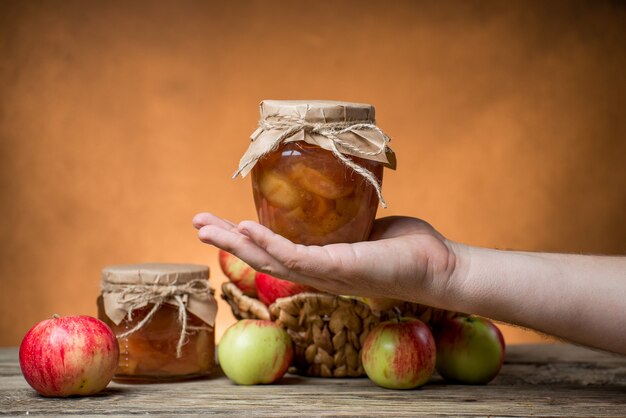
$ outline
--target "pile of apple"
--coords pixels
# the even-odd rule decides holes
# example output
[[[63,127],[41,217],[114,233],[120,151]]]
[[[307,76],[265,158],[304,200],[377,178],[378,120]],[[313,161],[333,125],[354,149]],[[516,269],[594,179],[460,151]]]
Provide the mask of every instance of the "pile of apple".
[[[458,316],[441,320],[433,325],[432,330],[420,320],[413,318],[400,318],[381,323],[369,333],[362,348],[361,357],[365,372],[373,382],[383,387],[395,389],[412,389],[427,382],[435,369],[447,381],[474,384],[487,383],[497,375],[502,365],[505,349],[504,339],[498,328],[491,322],[483,318]],[[20,345],[19,358],[22,372],[27,382],[39,393],[45,396],[63,397],[77,395],[92,395],[104,389],[112,379],[118,364],[119,348],[115,334],[104,322],[89,316],[55,317],[40,322],[28,331]],[[266,320],[241,320],[227,330],[220,341],[218,355],[220,364],[226,375],[236,383],[245,385],[275,382],[285,374],[294,357],[292,341],[286,331],[274,322]],[[309,287],[282,280],[255,271],[242,261],[226,252],[220,252],[220,263],[226,275],[248,296],[257,297],[268,306],[279,298],[316,290]]]
[[[484,384],[496,377],[502,366],[505,350],[505,342],[499,329],[490,320],[472,316],[459,316],[452,318],[445,318],[432,324],[432,329],[416,318],[399,318],[381,323],[371,331],[365,340],[361,352],[361,358],[366,375],[379,386],[394,389],[412,389],[425,384],[430,378],[435,369],[446,381],[469,384]],[[240,320],[227,330],[221,339],[218,350],[219,362],[226,375],[236,383],[244,385],[275,382],[284,375],[293,359],[294,352],[290,338],[285,330],[271,320]],[[291,296],[304,292],[316,292],[313,288],[283,280],[256,271],[239,259],[223,250],[219,252],[219,262],[225,274],[246,296],[257,298],[269,307],[278,298]],[[361,299],[374,310],[387,310],[397,301],[391,300]]]

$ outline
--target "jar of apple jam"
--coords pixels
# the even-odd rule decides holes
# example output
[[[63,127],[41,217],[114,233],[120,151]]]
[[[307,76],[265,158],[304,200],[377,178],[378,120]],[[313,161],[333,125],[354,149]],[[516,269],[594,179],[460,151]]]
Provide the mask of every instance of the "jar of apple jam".
[[[120,349],[119,361],[114,380],[128,382],[181,380],[209,375],[215,366],[215,349],[214,324],[217,307],[208,279],[209,270],[206,266],[182,264],[139,264],[107,267],[102,271],[101,294],[97,301],[99,318],[109,325],[117,336]]]
[[[285,101],[265,100],[260,105],[261,119],[246,153],[241,160],[237,174],[245,175],[251,172],[254,199],[260,223],[296,243],[311,245],[358,242],[368,239],[376,213],[379,201],[385,206],[381,191],[384,166],[395,168],[395,156],[388,145],[389,139],[376,125],[374,107],[366,104],[320,101]]]

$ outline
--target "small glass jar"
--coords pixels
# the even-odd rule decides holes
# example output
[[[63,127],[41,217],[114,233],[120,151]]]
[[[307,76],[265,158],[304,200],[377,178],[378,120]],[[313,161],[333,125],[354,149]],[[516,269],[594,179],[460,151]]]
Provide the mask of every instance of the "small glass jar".
[[[120,354],[114,380],[127,382],[140,381],[167,381],[188,379],[210,374],[215,366],[215,350],[214,323],[216,307],[212,289],[208,285],[208,267],[204,266],[173,264],[145,264],[125,266],[114,266],[103,269],[102,292],[97,301],[98,317],[111,327],[118,338]],[[181,309],[185,311],[182,320]]]
[[[375,125],[374,106],[366,104],[326,101],[288,101],[264,100],[260,105],[261,120],[248,149],[241,160],[236,175],[251,173],[254,200],[260,223],[296,243],[308,245],[323,245],[335,243],[350,243],[367,240],[371,231],[379,201],[385,206],[381,192],[384,167],[395,168],[395,154],[388,146],[389,138]]]
[[[321,245],[335,243],[350,243],[366,240],[369,236],[378,206],[378,198],[374,187],[362,176],[339,160],[331,152],[314,145],[300,141],[281,144],[277,150],[265,156],[257,162],[251,173],[254,199],[260,223],[294,242],[307,245]],[[382,182],[383,166],[380,162],[351,157],[354,162],[367,169],[375,175],[378,181]]]

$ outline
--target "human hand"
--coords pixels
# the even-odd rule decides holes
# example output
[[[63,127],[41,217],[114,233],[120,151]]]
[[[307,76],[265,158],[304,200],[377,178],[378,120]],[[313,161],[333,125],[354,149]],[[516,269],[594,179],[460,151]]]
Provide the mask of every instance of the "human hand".
[[[349,244],[333,244],[322,246],[297,245],[253,221],[243,221],[238,225],[208,213],[202,213],[194,216],[193,225],[199,230],[198,235],[201,241],[214,245],[237,256],[257,270],[281,278],[308,285],[333,294],[390,298],[439,306],[456,265],[455,244],[447,240],[426,222],[411,217],[388,217],[376,220],[368,241]]]

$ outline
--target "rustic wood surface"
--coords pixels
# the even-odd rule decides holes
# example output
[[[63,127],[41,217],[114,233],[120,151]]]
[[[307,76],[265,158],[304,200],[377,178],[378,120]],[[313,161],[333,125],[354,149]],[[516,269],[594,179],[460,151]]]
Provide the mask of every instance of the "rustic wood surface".
[[[344,379],[305,378],[288,374],[279,384],[247,387],[234,385],[219,372],[207,379],[177,383],[132,385],[112,383],[103,393],[93,397],[61,399],[45,398],[38,395],[27,385],[20,372],[16,349],[8,348],[0,349],[0,414],[17,415],[67,414],[84,415],[135,415],[140,414],[185,415],[290,416],[312,415],[441,416],[561,416],[626,417],[626,357],[616,356],[569,345],[529,345],[508,347],[506,360],[500,375],[487,386],[447,385],[437,376],[421,389],[406,391],[387,390],[377,387],[366,378]]]

